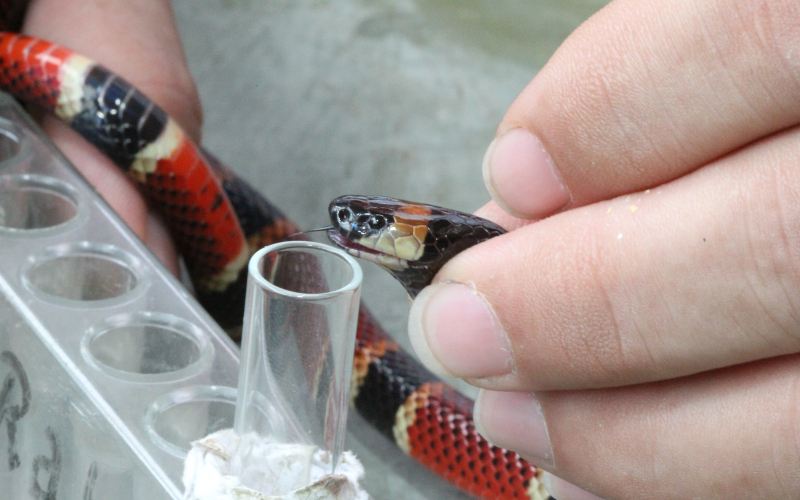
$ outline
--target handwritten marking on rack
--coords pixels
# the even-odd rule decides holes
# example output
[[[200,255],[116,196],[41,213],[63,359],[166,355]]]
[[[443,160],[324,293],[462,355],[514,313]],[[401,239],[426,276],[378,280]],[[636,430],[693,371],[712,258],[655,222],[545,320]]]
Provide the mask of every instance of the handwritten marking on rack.
[[[0,355],[0,369],[4,364],[9,367],[10,371],[5,377],[0,388],[0,427],[5,422],[8,436],[8,456],[9,470],[13,470],[20,465],[19,455],[15,450],[17,423],[29,410],[31,396],[28,378],[18,358],[11,351],[3,351]],[[13,390],[18,383],[20,396],[18,403],[14,405],[12,395],[17,391]]]
[[[5,424],[8,437],[8,456],[9,472],[20,467],[20,457],[16,450],[17,423],[28,413],[31,403],[31,391],[28,377],[22,364],[12,351],[1,351],[0,356],[0,422],[0,427]],[[44,429],[46,442],[49,444],[50,452],[34,457],[31,470],[31,487],[29,491],[32,498],[39,500],[56,500],[61,472],[62,460],[58,436],[49,426]],[[98,475],[98,466],[95,460],[89,467],[83,493],[83,500],[93,500],[93,492]]]
[[[52,429],[48,426],[45,430],[46,435],[50,442],[51,452],[51,456],[40,455],[35,458],[33,464],[32,482],[31,491],[33,498],[40,500],[56,500],[57,489],[61,470],[61,457],[58,440]],[[40,471],[49,472],[49,477],[47,481],[47,488],[43,490],[39,482],[39,477]]]
[[[83,496],[83,500],[92,500],[94,487],[97,479],[98,473],[98,469],[97,462],[93,461],[89,469],[86,482]]]

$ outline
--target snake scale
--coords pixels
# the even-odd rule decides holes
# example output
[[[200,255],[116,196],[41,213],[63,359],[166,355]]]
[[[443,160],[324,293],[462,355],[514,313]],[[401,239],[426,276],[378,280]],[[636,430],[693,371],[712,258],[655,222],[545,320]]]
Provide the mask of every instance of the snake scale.
[[[147,200],[162,215],[186,263],[200,303],[228,331],[241,324],[246,284],[246,263],[256,250],[299,233],[299,229],[253,188],[209,154],[194,144],[173,119],[125,80],[87,58],[64,47],[9,31],[0,33],[0,87],[17,98],[58,116],[104,153],[138,183]],[[443,478],[481,499],[549,499],[540,481],[542,472],[513,452],[491,445],[477,433],[472,420],[472,401],[440,381],[392,341],[362,303],[359,317],[351,398],[357,411],[405,452]],[[333,200],[330,210],[332,241],[357,256],[377,262],[399,279],[412,296],[427,284],[446,259],[474,243],[502,233],[502,229],[472,216],[445,209],[377,197],[350,196]],[[0,29],[13,29],[23,10],[0,0]]]

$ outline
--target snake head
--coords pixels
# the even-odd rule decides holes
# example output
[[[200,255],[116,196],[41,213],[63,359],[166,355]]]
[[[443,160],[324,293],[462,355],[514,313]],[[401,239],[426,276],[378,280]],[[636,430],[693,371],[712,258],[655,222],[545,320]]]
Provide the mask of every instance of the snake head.
[[[441,267],[451,258],[468,247],[505,232],[502,228],[487,220],[450,209],[378,196],[349,195],[336,198],[329,206],[329,215],[332,227],[328,232],[329,239],[337,246],[354,256],[374,263],[385,269],[402,283],[413,299],[430,282]]]

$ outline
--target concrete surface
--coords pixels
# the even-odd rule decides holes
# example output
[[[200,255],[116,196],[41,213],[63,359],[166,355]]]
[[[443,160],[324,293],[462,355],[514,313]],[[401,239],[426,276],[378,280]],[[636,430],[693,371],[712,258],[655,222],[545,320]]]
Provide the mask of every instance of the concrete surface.
[[[380,194],[473,211],[489,199],[480,175],[481,158],[508,106],[571,31],[605,4],[606,0],[221,0],[202,2],[175,0],[174,5],[192,71],[198,83],[205,111],[204,144],[259,189],[304,228],[326,225],[326,206],[333,197],[343,194]],[[352,413],[347,446],[359,455],[367,469],[366,486],[374,498],[437,499],[467,498],[404,456]],[[371,265],[365,265],[364,296],[390,332],[404,339],[408,301],[399,285]]]

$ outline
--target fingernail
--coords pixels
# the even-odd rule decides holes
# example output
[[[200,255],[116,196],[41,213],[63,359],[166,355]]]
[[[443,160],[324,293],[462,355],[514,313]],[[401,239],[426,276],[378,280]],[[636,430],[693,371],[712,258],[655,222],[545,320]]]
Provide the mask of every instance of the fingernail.
[[[473,289],[461,284],[446,283],[432,285],[424,289],[413,302],[409,316],[409,336],[413,347],[423,363],[433,372],[442,375],[471,379],[502,375],[513,372],[513,364],[509,342],[493,310],[486,300]]]
[[[476,399],[474,410],[474,422],[479,433],[494,445],[515,451],[536,466],[554,468],[555,464],[547,428],[540,402],[532,393],[504,392],[481,390]]]
[[[554,498],[561,500],[604,500],[597,496],[547,472],[545,472],[543,480],[547,492]]]
[[[490,145],[485,155],[482,168],[484,181],[494,201],[510,214],[523,218],[543,217],[554,212],[568,203],[570,199],[570,194],[555,164],[539,139],[523,128],[517,128],[509,131],[494,140]]]

